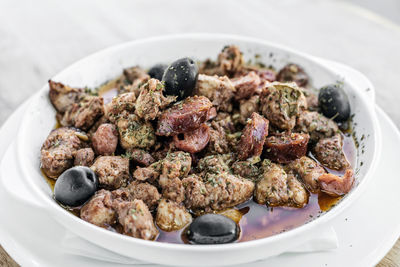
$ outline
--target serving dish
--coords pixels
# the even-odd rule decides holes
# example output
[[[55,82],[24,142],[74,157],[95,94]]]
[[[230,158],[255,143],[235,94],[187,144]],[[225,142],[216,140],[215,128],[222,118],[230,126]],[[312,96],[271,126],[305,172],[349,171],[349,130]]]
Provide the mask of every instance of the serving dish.
[[[54,116],[55,112],[48,99],[48,86],[44,86],[31,102],[23,119],[17,141],[17,150],[19,162],[24,162],[21,167],[25,181],[41,201],[45,210],[59,222],[76,234],[94,243],[123,255],[150,262],[180,265],[227,265],[252,261],[278,254],[301,243],[307,238],[307,234],[319,227],[342,211],[362,193],[375,167],[380,147],[380,131],[374,111],[370,108],[373,102],[363,91],[369,88],[359,88],[310,56],[285,48],[255,39],[223,35],[197,34],[193,35],[169,36],[136,41],[110,48],[81,60],[53,78],[73,86],[82,86],[95,87],[116,76],[121,69],[134,65],[149,66],[161,62],[170,62],[179,57],[189,56],[198,59],[204,59],[218,52],[220,48],[227,44],[237,44],[249,59],[259,55],[259,60],[270,62],[278,69],[291,62],[299,64],[313,77],[312,83],[317,89],[331,82],[341,81],[349,98],[353,114],[354,136],[359,142],[355,169],[357,181],[355,188],[335,207],[319,218],[293,230],[267,238],[241,243],[219,245],[189,246],[151,242],[122,236],[86,223],[61,208],[52,198],[52,192],[39,170],[39,152],[41,144],[55,124]]]

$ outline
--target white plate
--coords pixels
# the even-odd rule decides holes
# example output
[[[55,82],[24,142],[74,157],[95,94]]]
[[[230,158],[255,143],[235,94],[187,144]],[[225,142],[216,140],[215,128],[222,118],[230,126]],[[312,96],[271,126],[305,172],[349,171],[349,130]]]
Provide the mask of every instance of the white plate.
[[[342,73],[311,56],[300,52],[261,40],[239,36],[234,36],[219,34],[188,34],[190,35],[167,36],[133,41],[101,51],[78,62],[56,75],[53,79],[71,85],[97,85],[107,77],[114,76],[124,68],[137,64],[144,67],[148,67],[157,62],[170,62],[177,57],[188,56],[202,60],[208,56],[217,54],[226,44],[237,44],[243,52],[246,61],[260,55],[260,61],[272,64],[277,69],[290,62],[297,62],[312,78],[311,85],[317,88],[338,81],[343,82],[343,89],[348,95],[353,115],[352,122],[355,127],[354,135],[361,143],[357,150],[356,162],[353,166],[357,182],[354,187],[334,208],[311,221],[294,229],[265,238],[243,242],[226,244],[193,246],[149,241],[118,234],[88,223],[67,212],[54,201],[52,192],[38,167],[40,163],[39,153],[41,145],[53,127],[55,113],[48,97],[48,85],[44,86],[32,99],[22,121],[16,143],[19,168],[23,174],[21,176],[39,202],[38,204],[45,209],[61,224],[77,235],[97,245],[128,257],[132,257],[148,262],[175,265],[197,265],[208,266],[237,264],[254,261],[283,253],[308,241],[309,237],[326,227],[326,223],[348,207],[357,198],[362,194],[374,172],[380,152],[380,129],[374,110],[374,101],[366,96],[364,84],[356,84],[353,79],[342,79]]]
[[[338,234],[339,248],[333,251],[312,253],[294,254],[285,254],[266,260],[241,266],[336,266],[371,266],[379,262],[382,257],[388,252],[400,235],[400,195],[398,191],[400,181],[394,167],[398,162],[398,145],[400,141],[400,133],[384,112],[377,107],[378,117],[385,136],[383,143],[383,153],[376,174],[362,196],[340,215],[331,221],[327,226],[333,226]],[[1,244],[18,263],[24,266],[124,266],[67,254],[59,249],[61,239],[64,235],[66,230],[43,211],[34,209],[28,204],[12,197],[9,193],[4,190],[4,183],[15,186],[17,177],[2,177],[2,184],[0,188],[0,213],[3,217],[0,221],[0,238]],[[0,140],[15,135],[24,107],[20,107],[8,120],[0,133]],[[3,142],[0,151],[6,151],[5,142]]]
[[[23,204],[18,207],[12,207],[11,210],[5,210],[2,214],[11,214],[6,218],[12,218],[6,232],[2,236],[4,237],[2,242],[9,244],[4,247],[13,249],[10,253],[20,263],[24,262],[30,265],[41,262],[41,264],[51,266],[55,264],[55,259],[63,259],[63,265],[67,266],[76,265],[74,266],[93,264],[94,262],[98,266],[99,262],[76,256],[67,255],[58,248],[60,240],[66,230],[60,226],[42,211],[35,208],[32,214],[32,207],[27,207]],[[293,265],[294,258],[298,259],[306,255],[314,255],[313,257],[320,255],[325,256],[320,259],[333,264],[332,259],[336,259],[337,252],[340,258],[342,258],[343,250],[347,248],[342,246],[332,254],[336,255],[329,260],[331,254],[322,253],[302,254],[287,254],[265,261],[260,262],[260,266],[266,263],[278,261],[280,265],[284,264]],[[12,139],[18,127],[17,122],[21,119],[12,117],[4,126],[0,135],[7,135],[7,138],[0,138],[0,148],[5,146]],[[341,68],[343,72],[337,71],[347,77],[351,76],[351,81],[356,82],[358,76],[361,87],[366,88],[370,86],[365,78],[357,72],[353,70],[336,63],[330,63],[330,68]],[[27,190],[21,192],[22,187],[18,186],[19,174],[13,176],[7,175],[5,180],[9,188],[12,185],[16,186],[13,191],[20,195],[19,199],[24,199],[30,192]],[[304,262],[312,262],[321,265],[315,260],[305,256]],[[383,256],[393,243],[385,242],[385,244],[389,244],[382,255]],[[1,203],[10,202],[6,199],[2,202],[0,197],[0,212],[2,208]],[[6,167],[10,167],[16,161],[11,160]],[[394,231],[395,235],[394,241],[398,236],[398,231]],[[374,98],[374,92],[370,91],[370,97]],[[20,116],[21,112],[17,112],[14,116]],[[22,225],[14,219],[22,220]],[[338,226],[331,222],[330,225],[334,225],[336,229]],[[107,263],[102,262],[101,265],[107,266]],[[335,219],[335,221],[343,217],[343,215]],[[33,261],[26,262],[31,257]],[[399,220],[395,221],[397,226]],[[3,197],[7,198],[6,193]],[[29,199],[36,200],[34,197]],[[17,201],[14,205],[18,206]],[[346,233],[345,237],[350,236]],[[324,225],[325,227],[329,227],[329,225]],[[352,216],[356,215],[357,213],[352,214]],[[27,216],[19,216],[23,214]],[[29,254],[29,258],[25,257]],[[10,196],[7,197],[10,201]]]

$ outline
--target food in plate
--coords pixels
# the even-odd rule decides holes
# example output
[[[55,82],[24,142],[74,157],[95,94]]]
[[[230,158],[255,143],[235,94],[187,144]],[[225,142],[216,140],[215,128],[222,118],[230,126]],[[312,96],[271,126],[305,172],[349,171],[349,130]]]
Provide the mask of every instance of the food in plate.
[[[58,125],[48,136],[41,149],[41,168],[47,179],[55,180],[54,197],[61,205],[89,223],[132,237],[171,243],[212,244],[246,241],[270,236],[302,225],[325,212],[351,190],[354,183],[353,158],[355,147],[348,124],[351,118],[349,101],[340,84],[327,85],[319,91],[312,87],[308,74],[298,65],[290,63],[278,71],[259,63],[245,62],[238,47],[231,45],[223,48],[216,61],[209,59],[198,63],[189,57],[178,59],[169,65],[157,64],[147,71],[137,66],[123,70],[123,74],[96,90],[70,87],[59,82],[49,81],[49,97],[57,112]],[[111,100],[109,94],[115,95]]]

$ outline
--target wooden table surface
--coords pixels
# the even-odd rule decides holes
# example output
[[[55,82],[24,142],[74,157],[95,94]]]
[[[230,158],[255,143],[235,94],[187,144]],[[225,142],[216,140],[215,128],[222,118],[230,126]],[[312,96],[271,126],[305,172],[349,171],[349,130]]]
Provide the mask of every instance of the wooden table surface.
[[[109,46],[135,39],[164,34],[191,32],[213,32],[245,35],[264,39],[286,45],[314,55],[342,62],[359,70],[368,76],[376,87],[377,95],[377,102],[393,120],[400,127],[400,112],[398,105],[400,94],[398,79],[400,71],[400,26],[393,23],[371,12],[343,1],[312,0],[294,1],[285,0],[277,1],[252,0],[248,1],[222,0],[189,1],[185,0],[154,1],[144,0],[137,1],[127,0],[110,1],[104,0],[71,0],[67,1],[55,0],[1,0],[0,5],[0,126],[16,107],[45,84],[48,79],[73,62],[89,54]],[[400,266],[400,241],[395,246],[378,266]],[[0,248],[0,266],[13,266],[17,264]]]

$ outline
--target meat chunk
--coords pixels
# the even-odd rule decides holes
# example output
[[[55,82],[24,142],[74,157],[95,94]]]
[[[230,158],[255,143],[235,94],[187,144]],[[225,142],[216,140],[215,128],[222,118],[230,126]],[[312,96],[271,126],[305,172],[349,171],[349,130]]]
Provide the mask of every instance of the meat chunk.
[[[310,136],[310,140],[314,143],[318,141],[319,139],[332,136],[339,132],[337,124],[332,120],[325,117],[321,114],[317,112],[307,111],[302,112],[297,120],[297,122],[295,130],[299,132],[308,133]]]
[[[66,127],[62,127],[52,131],[46,139],[42,146],[41,151],[41,167],[46,175],[51,178],[55,179],[63,172],[67,169],[73,166],[74,161],[74,157],[78,149],[81,149],[82,143],[78,136],[79,136],[79,132],[72,128]]]
[[[134,181],[128,185],[126,189],[127,189],[130,194],[130,198],[133,199],[139,199],[143,201],[149,208],[151,210],[155,209],[157,207],[158,203],[161,198],[161,196],[156,187],[148,183],[143,183],[136,181]]]
[[[162,194],[164,198],[172,200],[178,203],[182,202],[184,199],[184,189],[182,183],[180,179],[188,175],[191,168],[191,163],[192,159],[189,153],[179,151],[179,152],[168,153],[167,157],[162,160],[160,166],[160,171],[159,184],[162,189]]]
[[[131,83],[132,83],[136,80],[145,77],[149,77],[145,70],[144,70],[138,66],[134,66],[134,67],[127,68],[123,70],[123,73],[126,79]]]
[[[314,111],[318,110],[319,102],[318,103],[318,98],[317,94],[316,94],[310,89],[302,87],[300,87],[300,88],[305,96],[306,98],[307,106],[308,110]]]
[[[223,48],[221,52],[218,56],[217,64],[220,71],[222,73],[229,76],[232,76],[242,68],[244,64],[244,61],[242,53],[237,46],[233,45],[231,45]]]
[[[253,162],[249,161],[238,161],[234,163],[233,163],[231,169],[232,167],[232,171],[235,175],[239,175],[241,177],[255,181],[258,178],[259,174],[259,169]]]
[[[141,200],[136,199],[132,201],[114,202],[114,207],[117,212],[118,216],[118,222],[122,225],[123,229],[123,233],[130,236],[147,240],[153,240],[158,236],[158,231],[155,225],[154,226],[153,218],[148,208],[145,203]]]
[[[81,208],[80,213],[80,218],[88,222],[101,227],[107,228],[107,227],[116,223],[116,214],[112,206],[113,200],[111,192],[103,189],[97,191],[93,197]]]
[[[208,98],[201,96],[195,96],[193,97],[189,97],[182,101],[175,103],[172,107],[168,109],[163,111],[158,121],[157,129],[156,134],[163,136],[171,136],[190,131],[197,129],[203,123],[207,120],[209,112],[212,107],[212,105]]]
[[[81,149],[80,149],[76,152],[74,162],[74,166],[85,166],[90,167],[93,163],[95,156],[95,154],[92,148],[83,148]]]
[[[283,130],[290,130],[294,128],[296,123],[296,119],[300,114],[301,111],[307,108],[307,105],[305,97],[301,90],[293,83],[286,84],[284,83],[274,82],[269,84],[264,88],[260,97],[261,107],[262,114],[269,120],[271,124]]]
[[[209,110],[207,118],[207,121],[210,120],[214,119],[217,115],[217,111],[215,107],[213,107]]]
[[[145,122],[141,121],[137,115],[133,114],[129,114],[119,118],[116,123],[120,138],[120,144],[125,150],[129,150],[134,148],[149,149],[155,144],[156,138],[152,124],[149,122]]]
[[[260,204],[267,204],[270,206],[285,206],[304,207],[308,202],[308,195],[306,190],[293,174],[287,174],[281,166],[267,160],[263,162],[262,173],[260,176],[260,180],[257,182],[254,194],[255,200]]]
[[[106,118],[112,122],[114,122],[117,120],[119,116],[125,112],[132,113],[135,111],[135,107],[136,97],[134,93],[131,92],[127,93],[121,94],[113,98],[111,102],[106,105],[105,106],[105,114]]]
[[[122,186],[126,185],[130,177],[129,172],[129,159],[118,156],[99,156],[91,167],[97,176],[100,184],[103,188],[114,189],[120,188]]]
[[[66,111],[61,118],[60,123],[63,126],[73,126],[77,128],[81,129],[85,131],[90,129],[99,118],[104,114],[103,99],[102,97],[92,96],[87,95],[77,103],[72,104]]]
[[[178,204],[174,202],[162,199],[158,207],[156,217],[156,223],[161,230],[168,231],[175,231],[181,229],[187,225],[192,221],[192,217],[185,207]]]
[[[285,167],[286,169],[291,171],[300,177],[303,182],[309,191],[316,193],[319,191],[319,187],[318,178],[327,172],[316,162],[310,158],[304,156],[293,161]]]
[[[120,188],[112,191],[111,192],[113,200],[113,205],[114,207],[115,205],[114,201],[115,202],[120,202],[129,201],[133,200],[130,193],[127,188],[123,187]]]
[[[353,170],[349,169],[347,169],[343,177],[340,177],[336,175],[332,174],[324,174],[320,176],[319,177],[319,183],[322,191],[330,195],[335,196],[340,196],[348,193],[351,189],[354,183],[354,174]]]
[[[245,99],[250,97],[256,93],[259,88],[261,81],[260,77],[254,71],[250,71],[247,75],[232,79],[232,83],[234,86],[236,90],[235,98],[236,100]]]
[[[106,116],[104,115],[98,119],[89,130],[87,133],[87,134],[90,139],[100,126],[101,125],[105,123],[109,123],[110,122]]]
[[[164,108],[176,100],[176,96],[169,96],[165,97],[163,94],[164,86],[161,82],[156,79],[150,79],[147,83],[143,85],[140,93],[138,98],[136,102],[136,108],[135,113],[141,118],[147,121],[156,119],[159,114],[160,110]]]
[[[288,191],[289,200],[291,201],[291,206],[299,207],[299,208],[303,207],[307,204],[309,199],[309,195],[307,191],[305,189],[303,185],[297,178],[293,173],[289,172],[287,177],[288,177],[287,181]]]
[[[132,159],[134,163],[144,166],[148,166],[155,162],[155,160],[152,156],[151,154],[144,150],[140,149],[132,149],[128,151],[127,152],[127,153],[130,159]]]
[[[227,133],[232,133],[236,131],[235,126],[235,122],[233,119],[231,114],[230,113],[222,112],[218,112],[217,115],[213,121],[223,128],[223,130]],[[249,117],[251,115],[250,113]]]
[[[308,76],[301,67],[295,64],[292,63],[285,66],[285,67],[280,70],[277,76],[277,80],[281,82],[294,82],[299,86],[306,86],[308,83],[309,78]]]
[[[138,97],[140,92],[141,86],[147,82],[150,78],[150,77],[144,70],[137,66],[129,68],[125,69],[124,69],[123,73],[126,78],[131,84],[131,85],[128,90],[131,92],[135,93],[135,96]]]
[[[307,151],[307,145],[310,138],[308,134],[292,133],[285,132],[280,135],[271,136],[266,139],[265,146],[265,153],[266,157],[275,162],[282,163],[288,163],[291,161],[306,155]]]
[[[240,111],[240,117],[239,121],[243,124],[246,124],[248,118],[250,118],[251,114],[255,112],[258,112],[260,104],[260,99],[259,95],[254,95],[248,99],[244,99],[240,100],[240,107],[239,105]]]
[[[343,143],[342,137],[339,133],[333,136],[334,137],[320,139],[317,143],[314,149],[315,156],[318,160],[321,163],[325,166],[331,169],[338,170],[343,170],[349,167],[350,165],[342,149]]]
[[[179,139],[179,135],[175,135],[173,141],[176,148],[183,151],[191,153],[197,153],[204,149],[208,143],[210,139],[210,130],[209,126],[203,123],[199,128],[189,132],[183,133],[183,139]]]
[[[180,179],[188,175],[191,169],[191,162],[192,160],[190,154],[180,151],[169,153],[165,158],[145,168],[137,168],[133,174],[134,178],[140,181],[146,181],[153,182],[158,179],[158,183],[162,190],[162,194],[164,198],[172,200],[178,203],[182,202],[184,198],[184,189]]]
[[[99,126],[99,127],[92,137],[92,145],[96,154],[101,155],[112,155],[115,151],[117,147],[118,141],[118,133],[115,125],[107,123]]]
[[[230,154],[219,154],[215,155],[210,155],[200,159],[197,165],[197,169],[199,172],[203,172],[203,174],[208,173],[212,173],[217,174],[221,172],[229,172],[230,170],[230,166],[233,160],[233,156]]]
[[[215,122],[217,121],[213,121],[212,123],[211,121],[211,126],[209,129],[209,135],[208,152],[212,154],[224,154],[229,152],[229,147],[228,142],[226,137],[226,133],[224,129],[221,125],[222,124]]]
[[[177,177],[166,179],[165,176],[160,176],[160,182],[159,182],[162,188],[162,194],[163,198],[171,200],[177,203],[181,203],[185,198],[185,189],[184,189],[182,181]]]
[[[239,77],[244,76],[250,73],[250,72],[254,72],[259,76],[260,80],[260,87],[261,85],[262,87],[265,82],[272,82],[276,81],[276,75],[277,75],[276,71],[270,68],[265,68],[257,66],[244,65],[240,70],[241,71],[236,72],[234,77],[236,78]]]
[[[235,88],[228,77],[224,76],[221,77],[217,76],[210,76],[202,74],[199,74],[195,90],[195,94],[207,97],[218,110],[226,111],[228,112],[232,111],[232,105],[231,101],[235,93]]]
[[[193,210],[203,210],[207,211],[216,210],[220,210],[234,206],[244,202],[250,198],[254,189],[254,184],[252,181],[240,178],[227,172],[222,172],[218,174],[208,173],[202,178],[192,175],[183,179],[182,182],[185,188],[185,193],[186,197],[185,202],[186,207]]]
[[[68,86],[58,82],[55,82],[51,80],[49,80],[49,89],[50,87],[49,96],[50,100],[53,105],[57,111],[63,114],[63,113],[67,111],[67,109],[75,103],[78,103],[82,97],[84,97],[85,93],[84,93],[83,89],[72,88]]]
[[[147,181],[153,183],[159,177],[160,173],[160,172],[159,168],[153,167],[155,166],[153,164],[148,167],[138,168],[134,171],[133,176],[136,180],[141,181]],[[158,166],[158,161],[155,165]]]
[[[276,81],[276,78],[277,74],[275,70],[271,69],[258,69],[256,72],[259,76],[262,82],[272,82]]]
[[[168,153],[166,157],[161,161],[161,175],[167,178],[172,178],[176,177],[181,178],[187,176],[190,171],[191,167],[191,162],[192,160],[190,155],[191,154],[180,151],[169,153]],[[162,183],[160,180],[160,184],[162,187]]]
[[[253,113],[247,123],[243,131],[243,134],[240,141],[238,145],[238,158],[241,160],[245,160],[249,157],[260,156],[262,152],[265,140],[265,138],[268,134],[268,126],[269,122],[265,118],[261,116],[257,113]]]

